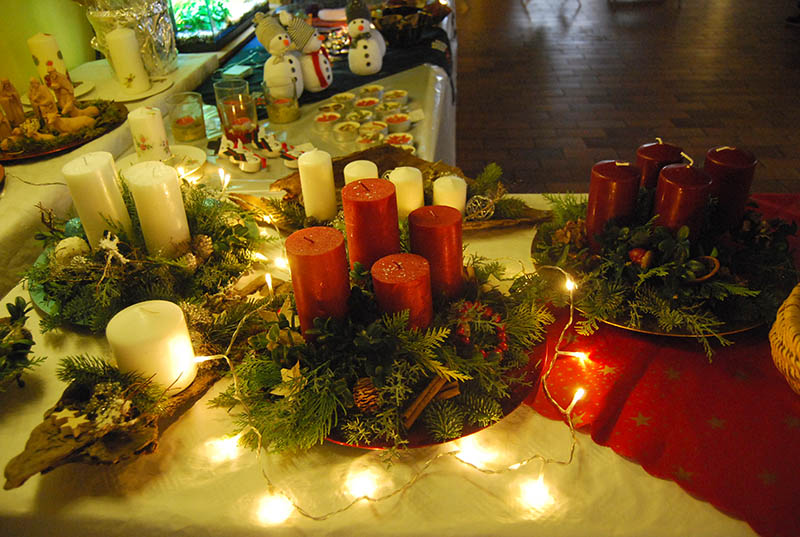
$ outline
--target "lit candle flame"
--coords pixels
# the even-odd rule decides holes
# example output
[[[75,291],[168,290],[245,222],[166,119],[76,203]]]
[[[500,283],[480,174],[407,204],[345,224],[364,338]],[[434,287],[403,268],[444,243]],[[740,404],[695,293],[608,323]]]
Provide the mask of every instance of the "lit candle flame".
[[[266,273],[265,276],[265,280],[268,290],[269,296],[273,296],[273,287],[272,276],[270,273]]]
[[[256,513],[256,517],[260,523],[273,525],[281,523],[288,519],[294,510],[294,507],[289,499],[285,495],[277,493],[272,493],[264,496],[259,500]]]

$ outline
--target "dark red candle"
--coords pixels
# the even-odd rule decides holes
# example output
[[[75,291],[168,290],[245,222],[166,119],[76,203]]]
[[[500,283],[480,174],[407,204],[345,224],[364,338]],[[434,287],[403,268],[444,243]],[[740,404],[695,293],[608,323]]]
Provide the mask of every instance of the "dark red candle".
[[[641,173],[641,177],[640,186],[644,188],[652,188],[656,187],[660,170],[666,165],[678,163],[682,162],[682,155],[683,149],[677,146],[659,141],[655,143],[644,144],[637,149],[636,167],[640,169]]]
[[[294,232],[286,239],[285,246],[291,271],[291,277],[301,329],[304,333],[312,327],[314,318],[344,318],[347,314],[347,306],[350,290],[349,274],[345,250],[344,238],[340,231],[327,227],[310,227]]]
[[[434,295],[443,295],[449,299],[460,296],[463,284],[462,216],[459,210],[448,206],[423,206],[408,214],[411,253],[417,254],[427,259],[430,265],[432,291]]]
[[[344,186],[341,191],[351,269],[357,261],[369,269],[376,260],[387,255],[400,252],[400,244],[395,186],[389,181],[381,179],[361,179]]]
[[[686,225],[690,228],[690,237],[695,238],[702,229],[709,199],[712,194],[712,186],[711,179],[702,171],[692,166],[683,164],[674,164],[666,166],[661,170],[657,187],[654,207],[654,211],[658,216],[658,224],[666,227],[673,231],[677,231],[681,226]]]
[[[726,230],[738,227],[742,222],[753,179],[757,161],[753,154],[743,149],[725,146],[711,149],[707,152],[703,170],[712,178],[714,192],[718,197],[718,207],[719,229]]]
[[[626,163],[608,160],[599,162],[592,167],[586,221],[587,234],[589,238],[592,249],[596,251],[599,247],[594,236],[601,234],[607,222],[613,219],[622,225],[628,223],[635,211],[640,179],[640,173],[637,168]]]
[[[409,327],[423,329],[429,326],[433,317],[430,265],[426,259],[418,255],[412,254],[392,254],[380,259],[373,264],[371,272],[375,294],[381,311],[387,313],[395,313],[409,310]]]

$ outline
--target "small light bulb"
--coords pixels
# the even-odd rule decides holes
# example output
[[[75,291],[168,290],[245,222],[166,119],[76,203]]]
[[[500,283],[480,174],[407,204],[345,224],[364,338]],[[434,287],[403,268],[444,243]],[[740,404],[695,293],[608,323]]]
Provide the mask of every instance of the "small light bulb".
[[[287,520],[294,510],[294,507],[288,498],[282,494],[269,494],[262,497],[258,503],[256,516],[259,522],[263,524],[279,524]]]
[[[374,475],[368,471],[363,471],[349,476],[346,483],[346,488],[351,495],[356,498],[367,497],[371,497],[377,489],[377,481]]]
[[[541,474],[538,479],[525,482],[521,486],[521,494],[520,498],[522,503],[527,507],[536,510],[541,510],[554,503],[554,499],[550,493],[549,489],[543,480],[543,476]]]
[[[268,290],[269,296],[273,296],[273,287],[272,276],[270,273],[266,273],[265,276],[265,280]]]
[[[574,356],[578,359],[579,362],[582,367],[585,367],[586,363],[588,359],[588,354],[584,352],[575,352]]]
[[[569,291],[574,291],[577,287],[576,283],[571,279],[572,278],[567,277],[565,282],[565,286],[568,292]]]
[[[487,463],[494,461],[497,457],[497,453],[481,446],[473,437],[469,436],[462,439],[459,445],[459,450],[457,457],[461,460],[476,466],[481,467]]]
[[[573,399],[572,404],[574,405],[575,404],[583,398],[586,392],[583,388],[578,388],[575,393]]]
[[[225,437],[208,441],[206,444],[209,459],[214,463],[220,463],[238,458],[240,451],[238,443],[241,433],[232,437]]]
[[[259,252],[252,252],[251,255],[251,259],[255,261],[260,261],[264,262],[268,260],[267,256]]]
[[[274,261],[274,265],[278,268],[282,269],[286,269],[289,267],[288,260],[284,257],[276,257]]]

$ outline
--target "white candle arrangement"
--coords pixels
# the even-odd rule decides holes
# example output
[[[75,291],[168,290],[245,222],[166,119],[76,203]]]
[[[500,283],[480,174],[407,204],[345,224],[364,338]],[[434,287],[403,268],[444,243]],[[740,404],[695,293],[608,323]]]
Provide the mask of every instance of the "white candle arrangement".
[[[130,234],[131,228],[131,221],[118,184],[118,176],[112,155],[107,152],[91,152],[69,162],[62,167],[62,171],[91,248],[97,248],[105,230],[109,229],[109,222],[114,222]]]
[[[333,176],[332,160],[330,154],[324,151],[315,149],[304,153],[298,158],[298,166],[306,217],[313,217],[319,220],[332,220],[337,214],[336,194]]]
[[[105,34],[109,55],[109,60],[124,91],[130,94],[135,94],[147,91],[150,87],[150,80],[142,60],[139,44],[134,30],[127,28],[117,28]]]
[[[67,74],[67,70],[64,62],[62,53],[54,36],[43,33],[38,33],[27,39],[27,44],[30,51],[40,79],[44,81],[50,67],[63,74]]]
[[[183,253],[190,240],[190,233],[182,197],[179,178],[175,169],[160,162],[149,161],[136,164],[125,170],[123,177],[133,197],[147,249],[149,254],[173,258]]]
[[[175,303],[161,300],[151,300],[132,305],[119,312],[111,319],[106,328],[106,335],[119,369],[124,372],[135,371],[165,387],[169,387],[170,393],[178,392],[189,386],[196,376],[197,368],[194,352],[183,312]]]
[[[454,175],[439,177],[433,184],[433,204],[449,206],[458,209],[463,215],[465,211],[467,188],[465,180]]]
[[[140,161],[155,160],[164,160],[172,156],[161,111],[157,108],[147,107],[140,107],[128,113],[128,120],[135,148]]]
[[[356,160],[349,163],[345,166],[343,171],[345,183],[346,185],[356,180],[370,178],[379,178],[377,164],[367,160]]]
[[[420,170],[413,167],[404,166],[396,168],[389,173],[389,180],[395,185],[398,208],[398,214],[399,218],[407,218],[410,213],[416,209],[424,205],[424,195],[422,174]]]

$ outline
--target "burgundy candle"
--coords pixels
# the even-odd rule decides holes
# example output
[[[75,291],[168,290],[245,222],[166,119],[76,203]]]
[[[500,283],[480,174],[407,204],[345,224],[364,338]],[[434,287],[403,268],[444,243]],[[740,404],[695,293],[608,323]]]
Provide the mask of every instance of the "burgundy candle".
[[[285,246],[291,271],[291,277],[302,333],[313,327],[314,318],[344,318],[347,314],[347,306],[350,290],[349,276],[343,235],[337,230],[327,227],[311,227],[296,231],[286,239]]]
[[[641,179],[640,186],[644,188],[652,188],[656,187],[660,170],[666,165],[678,163],[682,162],[682,155],[683,149],[677,146],[659,141],[655,143],[644,144],[637,149],[636,167],[641,170]]]
[[[749,196],[757,161],[753,154],[748,151],[742,149],[725,146],[711,149],[707,152],[703,170],[711,177],[714,187],[714,191],[719,200],[718,207],[719,227],[724,230],[735,228],[740,225],[744,215],[746,203]]]
[[[595,241],[595,236],[601,234],[607,222],[613,219],[622,224],[627,223],[634,214],[639,187],[640,173],[638,169],[626,163],[608,160],[599,162],[592,167],[586,221],[587,234],[593,250],[599,249],[599,244]]]
[[[351,269],[357,261],[369,269],[376,260],[387,255],[400,252],[400,244],[395,186],[389,181],[381,179],[361,179],[344,186],[341,190]]]
[[[430,265],[426,259],[418,255],[412,254],[392,254],[380,259],[373,264],[371,272],[375,294],[381,311],[387,313],[395,313],[409,309],[409,327],[423,329],[428,327],[433,317]]]
[[[686,225],[690,228],[690,237],[694,238],[701,231],[709,199],[712,194],[712,183],[710,178],[702,171],[692,166],[683,164],[675,164],[666,166],[661,170],[657,187],[654,211],[658,216],[658,224],[666,227],[673,231],[677,231],[681,226]]]
[[[432,291],[434,295],[443,295],[449,299],[457,298],[462,290],[463,281],[462,277],[463,263],[462,236],[462,216],[459,210],[448,206],[423,206],[409,213],[410,251],[427,259],[430,265]]]

